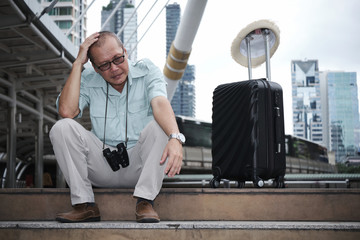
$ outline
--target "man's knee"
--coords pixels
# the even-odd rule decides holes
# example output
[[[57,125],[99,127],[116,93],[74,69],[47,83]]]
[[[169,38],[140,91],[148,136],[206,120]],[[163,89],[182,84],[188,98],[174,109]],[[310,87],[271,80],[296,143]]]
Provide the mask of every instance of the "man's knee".
[[[165,137],[165,138],[167,137],[165,133],[158,123],[154,120],[150,122],[145,128],[146,129],[144,129],[147,134],[150,134],[157,137]]]
[[[62,133],[67,132],[67,131],[76,121],[70,118],[66,118],[59,120],[54,124],[49,133],[49,136],[51,140],[55,137]]]
[[[159,125],[154,119],[153,121],[149,122],[145,128],[143,130],[140,135],[138,142],[141,144],[148,144],[152,145],[156,143],[157,144],[163,145],[165,147],[167,140],[168,139],[165,133]]]

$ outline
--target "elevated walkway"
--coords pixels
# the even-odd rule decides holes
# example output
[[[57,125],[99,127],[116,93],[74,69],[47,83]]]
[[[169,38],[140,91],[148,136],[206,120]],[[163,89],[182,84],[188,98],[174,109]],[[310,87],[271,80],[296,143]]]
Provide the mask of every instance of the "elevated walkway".
[[[94,189],[95,197],[102,215],[102,222],[96,223],[62,224],[58,223],[53,220],[56,213],[70,210],[69,189],[0,189],[0,239],[37,239],[41,238],[52,239],[117,239],[121,236],[125,239],[241,239],[249,238],[258,239],[360,239],[360,189],[278,189],[266,188],[262,189],[248,188],[241,189],[231,188],[212,189],[208,188],[163,188],[155,202],[155,207],[162,220],[159,224],[136,224],[134,212],[136,200],[132,198],[132,189]]]

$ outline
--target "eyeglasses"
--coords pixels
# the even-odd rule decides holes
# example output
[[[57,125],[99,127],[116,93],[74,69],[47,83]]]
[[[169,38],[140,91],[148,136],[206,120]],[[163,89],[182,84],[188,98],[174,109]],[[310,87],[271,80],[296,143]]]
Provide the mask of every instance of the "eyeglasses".
[[[99,66],[96,66],[99,70],[104,71],[105,71],[111,68],[111,63],[115,64],[113,65],[118,65],[124,62],[125,58],[125,54],[121,56],[119,56],[115,58],[111,61],[105,63]]]

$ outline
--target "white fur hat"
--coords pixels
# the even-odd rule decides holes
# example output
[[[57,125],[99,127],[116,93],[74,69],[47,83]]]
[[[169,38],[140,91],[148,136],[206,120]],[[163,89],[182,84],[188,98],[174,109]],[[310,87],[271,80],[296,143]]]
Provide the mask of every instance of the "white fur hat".
[[[266,61],[265,50],[265,41],[260,31],[254,31],[260,29],[269,29],[270,31],[269,39],[270,47],[270,58],[278,48],[280,41],[280,31],[278,27],[272,22],[268,20],[260,20],[254,22],[250,24],[240,31],[236,38],[232,41],[231,52],[232,58],[238,63],[243,66],[248,67],[246,39],[246,38],[251,32],[252,39],[250,43],[251,55],[251,67],[254,68],[260,65]]]

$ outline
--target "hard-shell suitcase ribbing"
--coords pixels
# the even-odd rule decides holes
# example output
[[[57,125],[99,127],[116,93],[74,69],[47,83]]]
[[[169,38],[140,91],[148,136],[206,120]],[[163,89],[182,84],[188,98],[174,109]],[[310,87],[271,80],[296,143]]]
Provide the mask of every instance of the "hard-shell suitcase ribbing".
[[[214,177],[210,182],[211,187],[217,187],[220,183],[221,179],[237,180],[240,187],[244,186],[246,180],[252,180],[257,187],[262,187],[264,184],[263,180],[273,178],[275,187],[284,187],[284,178],[286,166],[285,153],[285,143],[282,88],[279,84],[270,81],[270,35],[276,36],[272,27],[264,23],[267,27],[261,28],[258,21],[248,28],[252,30],[240,41],[234,41],[232,48],[236,50],[240,43],[246,41],[247,65],[249,72],[249,79],[252,79],[251,68],[252,68],[251,53],[251,42],[255,39],[259,40],[261,35],[264,38],[266,70],[267,79],[250,80],[234,83],[220,85],[215,89],[213,94],[212,139],[212,152],[213,164],[212,168]],[[258,51],[259,45],[256,46]]]
[[[274,82],[270,82],[265,79],[250,80],[220,85],[214,90],[213,97],[212,134],[212,150],[213,166],[212,168],[214,177],[210,183],[211,187],[217,187],[222,179],[237,180],[241,188],[247,180],[253,181],[255,186],[261,187],[263,184],[263,180],[274,179],[274,183],[276,187],[284,187],[284,178],[286,165],[285,158],[285,149],[284,126],[282,89],[280,85]]]

